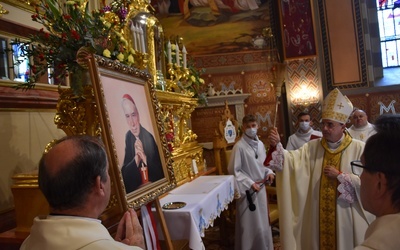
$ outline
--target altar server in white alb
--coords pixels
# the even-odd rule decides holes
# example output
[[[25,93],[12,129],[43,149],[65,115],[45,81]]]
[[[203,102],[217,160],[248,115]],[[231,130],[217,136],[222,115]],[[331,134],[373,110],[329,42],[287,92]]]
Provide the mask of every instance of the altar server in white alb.
[[[233,149],[228,168],[229,173],[234,175],[237,183],[237,191],[241,197],[236,202],[235,249],[242,250],[262,250],[273,249],[272,234],[268,216],[267,198],[265,186],[260,186],[267,180],[272,183],[275,176],[272,170],[263,166],[263,163],[266,156],[266,151],[263,143],[258,139],[257,134],[258,124],[255,115],[246,115],[243,119],[242,124],[244,133]]]
[[[264,164],[277,171],[277,189],[280,224],[280,237],[284,249],[297,250],[347,250],[352,249],[363,241],[365,232],[369,224],[373,221],[375,217],[363,209],[360,202],[360,178],[352,173],[350,162],[361,157],[365,143],[358,140],[353,140],[345,130],[345,125],[353,109],[352,102],[337,89],[333,89],[323,101],[321,127],[323,138],[313,140],[303,145],[299,150],[287,151],[283,149],[277,130],[273,129],[270,134],[269,139],[272,146],[276,146],[275,150],[271,155],[273,160],[268,156]]]
[[[353,138],[356,139],[366,142],[368,138],[372,135],[376,133],[374,126],[374,125],[368,122],[368,117],[365,111],[364,111],[360,109],[355,109],[351,116],[352,124],[352,125],[348,130],[348,131]]]
[[[310,114],[309,114],[305,112],[302,112],[298,114],[297,118],[298,118],[296,123],[298,126],[298,130],[288,138],[288,142],[286,148],[288,150],[294,150],[299,148],[309,141],[314,139],[321,138],[323,134],[319,131],[317,131],[312,128],[313,124]]]

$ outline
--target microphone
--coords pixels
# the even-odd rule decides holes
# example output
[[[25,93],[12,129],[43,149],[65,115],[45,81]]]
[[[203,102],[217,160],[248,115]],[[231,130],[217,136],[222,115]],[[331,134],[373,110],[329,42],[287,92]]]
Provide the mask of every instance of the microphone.
[[[256,210],[256,206],[253,201],[252,199],[252,195],[257,192],[255,191],[254,190],[251,194],[249,190],[244,191],[246,192],[246,197],[249,204],[249,209],[250,211],[254,211]],[[265,184],[270,184],[270,181],[269,180],[265,180],[260,186],[261,189]]]
[[[255,203],[254,205],[252,198],[252,195],[251,195],[249,190],[246,190],[246,197],[249,204],[249,210],[251,211],[255,211],[256,209]]]

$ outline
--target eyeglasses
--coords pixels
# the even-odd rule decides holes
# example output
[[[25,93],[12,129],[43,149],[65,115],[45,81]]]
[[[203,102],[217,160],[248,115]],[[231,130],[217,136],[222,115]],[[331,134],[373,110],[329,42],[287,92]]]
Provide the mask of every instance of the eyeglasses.
[[[355,161],[351,161],[351,166],[353,174],[358,175],[356,176],[360,176],[365,168],[367,168],[363,165],[362,165],[361,161],[357,160]]]
[[[360,176],[364,170],[365,169],[371,172],[376,172],[387,173],[392,174],[396,172],[380,169],[375,168],[367,167],[363,165],[362,164],[360,160],[356,160],[358,161],[353,161],[349,164],[351,164],[353,174]]]

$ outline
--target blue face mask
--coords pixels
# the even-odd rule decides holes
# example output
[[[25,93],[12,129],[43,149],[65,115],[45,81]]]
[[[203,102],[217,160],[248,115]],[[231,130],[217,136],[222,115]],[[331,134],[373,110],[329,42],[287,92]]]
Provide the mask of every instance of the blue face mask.
[[[252,138],[255,138],[257,134],[257,128],[247,128],[245,131],[246,135]]]

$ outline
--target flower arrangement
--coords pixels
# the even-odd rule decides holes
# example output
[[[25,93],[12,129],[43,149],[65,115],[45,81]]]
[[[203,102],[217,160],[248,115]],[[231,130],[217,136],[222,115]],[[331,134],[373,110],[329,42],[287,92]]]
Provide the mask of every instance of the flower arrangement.
[[[165,52],[166,56],[171,63],[172,68],[172,64],[176,64],[177,60],[182,61],[179,65],[183,65],[180,70],[183,71],[182,76],[175,85],[180,89],[172,89],[175,91],[180,91],[192,93],[193,97],[198,98],[198,104],[207,104],[207,100],[205,92],[205,82],[201,75],[205,73],[205,69],[203,68],[200,69],[196,67],[194,60],[190,57],[186,62],[186,53],[179,54],[180,49],[178,43],[172,43],[170,51],[167,47],[167,51]],[[176,78],[176,76],[170,77],[172,76],[168,75],[169,78]],[[180,37],[177,39],[181,41]],[[177,72],[176,71],[171,72]]]
[[[82,91],[83,87],[86,83],[84,77],[87,67],[85,58],[92,53],[98,54],[121,62],[130,66],[134,64],[134,59],[135,51],[129,47],[127,42],[121,32],[126,22],[130,1],[117,0],[99,10],[89,11],[87,1],[79,0],[69,0],[65,1],[49,0],[40,0],[38,1],[33,1],[35,12],[32,16],[32,20],[43,25],[44,28],[40,29],[38,33],[29,37],[28,41],[24,41],[19,39],[15,39],[12,44],[21,52],[20,57],[30,58],[28,65],[29,69],[26,82],[17,84],[16,88],[30,89],[34,87],[38,79],[49,71],[47,69],[53,69],[49,76],[54,79],[54,83],[65,84],[66,79],[71,78],[70,86],[78,96]],[[23,61],[15,61],[16,66]]]
[[[193,60],[189,60],[188,65],[189,70],[189,74],[188,81],[186,89],[194,93],[194,97],[197,97],[198,99],[199,104],[202,104],[207,105],[207,100],[205,90],[205,82],[203,78],[201,78],[201,75],[205,73],[205,69],[203,68],[199,69],[195,67],[195,62],[194,64]]]

